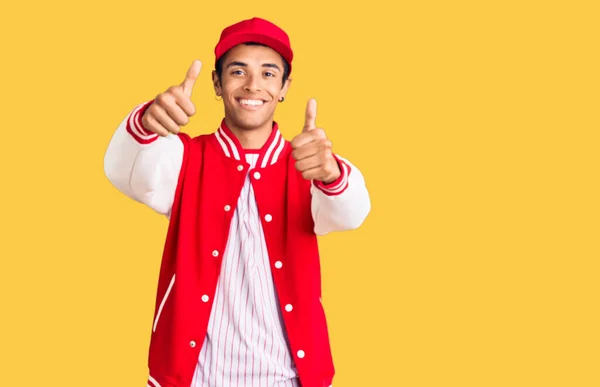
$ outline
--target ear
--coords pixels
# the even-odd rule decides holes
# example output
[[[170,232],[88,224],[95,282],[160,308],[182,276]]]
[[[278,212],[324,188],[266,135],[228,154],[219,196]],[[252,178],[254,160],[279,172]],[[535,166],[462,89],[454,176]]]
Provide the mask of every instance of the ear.
[[[212,72],[212,77],[214,89],[216,95],[222,96],[222,88],[220,79],[219,79],[216,71],[214,69]]]
[[[282,98],[280,97],[285,97],[291,85],[292,78],[288,78],[284,84],[280,93],[279,98],[280,99]]]

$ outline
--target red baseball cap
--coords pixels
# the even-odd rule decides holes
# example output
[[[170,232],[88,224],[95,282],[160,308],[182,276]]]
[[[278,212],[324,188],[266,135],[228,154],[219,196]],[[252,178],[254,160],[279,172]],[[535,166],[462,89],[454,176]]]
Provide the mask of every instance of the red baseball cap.
[[[215,63],[230,49],[239,44],[250,42],[257,42],[268,46],[283,56],[287,61],[289,65],[289,72],[291,73],[293,54],[291,47],[289,38],[285,31],[271,22],[261,18],[255,17],[254,18],[241,21],[225,28],[222,32],[218,43],[215,48]]]

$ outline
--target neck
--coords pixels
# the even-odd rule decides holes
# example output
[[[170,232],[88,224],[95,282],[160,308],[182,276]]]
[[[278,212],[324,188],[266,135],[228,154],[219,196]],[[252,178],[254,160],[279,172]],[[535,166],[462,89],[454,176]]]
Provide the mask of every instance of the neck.
[[[266,142],[271,134],[273,126],[273,120],[271,119],[261,126],[256,128],[248,129],[237,126],[226,117],[225,118],[225,122],[227,126],[236,137],[244,149],[261,149]]]

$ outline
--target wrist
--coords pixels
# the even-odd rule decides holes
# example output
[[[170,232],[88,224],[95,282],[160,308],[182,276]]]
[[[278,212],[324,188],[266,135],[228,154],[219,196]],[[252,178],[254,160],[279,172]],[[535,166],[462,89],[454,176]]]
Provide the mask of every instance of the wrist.
[[[347,189],[348,185],[348,177],[350,173],[350,167],[345,162],[335,155],[334,154],[335,161],[337,165],[338,170],[332,174],[322,181],[315,180],[313,184],[317,188],[324,193],[329,196],[333,196],[338,195],[342,193]]]
[[[341,178],[341,170],[339,165],[337,161],[335,159],[333,162],[334,166],[333,167],[334,171],[328,176],[322,180],[321,181],[322,184],[326,185],[330,185],[334,183]]]

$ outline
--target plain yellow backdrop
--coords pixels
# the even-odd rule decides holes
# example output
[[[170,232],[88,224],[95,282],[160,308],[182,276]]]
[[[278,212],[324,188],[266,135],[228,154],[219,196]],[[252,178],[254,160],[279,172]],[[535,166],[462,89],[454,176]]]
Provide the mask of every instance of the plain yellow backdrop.
[[[184,130],[193,135],[214,131],[223,114],[222,105],[215,100],[210,80],[214,46],[224,26],[255,15],[272,20],[288,31],[296,54],[291,92],[275,114],[288,140],[302,128],[306,101],[313,96],[318,102],[317,124],[326,130],[337,152],[353,161],[364,173],[373,202],[372,212],[360,230],[322,237],[323,299],[329,321],[336,368],[335,387],[395,386],[416,387],[600,386],[600,208],[599,169],[600,111],[598,2],[572,1],[445,1],[289,2],[111,1],[39,1],[3,4],[0,12],[1,52],[1,153],[0,386],[143,386],[158,270],[168,220],[117,192],[103,175],[103,156],[111,135],[125,115],[136,105],[182,81],[191,62],[198,58],[205,64],[192,94],[198,113]]]

